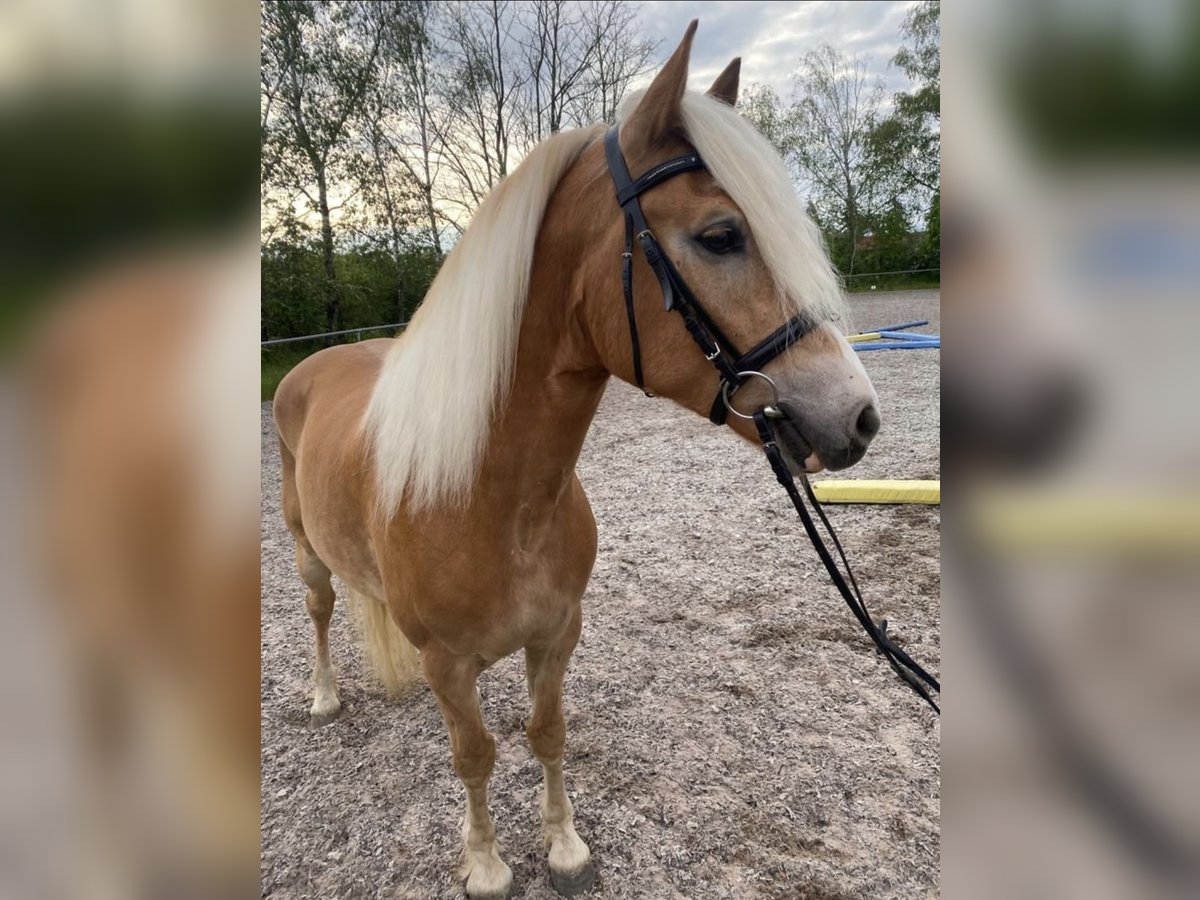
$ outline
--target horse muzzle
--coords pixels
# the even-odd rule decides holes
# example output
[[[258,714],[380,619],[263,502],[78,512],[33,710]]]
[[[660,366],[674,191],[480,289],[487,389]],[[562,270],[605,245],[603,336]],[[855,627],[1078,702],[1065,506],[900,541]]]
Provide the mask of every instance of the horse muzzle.
[[[862,459],[869,445],[880,429],[881,417],[875,402],[871,399],[844,416],[830,417],[806,416],[802,406],[786,401],[779,403],[779,409],[785,415],[776,428],[785,458],[794,472],[814,473],[826,469],[835,471],[851,467]]]

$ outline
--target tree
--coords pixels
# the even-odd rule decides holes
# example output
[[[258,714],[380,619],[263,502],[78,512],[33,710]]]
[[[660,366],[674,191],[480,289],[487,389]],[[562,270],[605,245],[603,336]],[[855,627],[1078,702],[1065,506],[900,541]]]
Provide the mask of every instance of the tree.
[[[320,0],[281,0],[262,5],[261,49],[264,92],[271,85],[271,93],[264,97],[264,117],[277,105],[279,113],[273,124],[268,120],[264,141],[271,146],[263,155],[272,162],[264,174],[278,189],[305,197],[320,216],[326,323],[330,331],[339,328],[340,298],[334,262],[334,241],[330,202],[330,185],[351,118],[359,113],[374,76],[380,38],[378,9],[369,4]]]
[[[892,197],[882,212],[871,224],[870,247],[863,260],[869,272],[884,272],[897,271],[907,268],[914,259],[914,239],[910,229],[908,212],[899,197]]]
[[[592,60],[594,48],[581,9],[562,0],[546,0],[534,5],[522,44],[524,52],[524,63],[528,73],[526,113],[522,118],[527,142],[533,143],[561,130],[568,118],[569,110],[576,101],[586,84],[584,77]]]
[[[637,33],[637,9],[618,0],[598,0],[588,3],[572,3],[565,0],[547,0],[534,4],[524,22],[524,67],[528,75],[523,81],[522,125],[527,143],[532,144],[566,127],[585,125],[595,121],[611,121],[631,79],[645,71],[657,44],[647,39],[631,39],[629,35]]]
[[[646,69],[655,45],[644,39],[629,39],[636,31],[636,7],[618,0],[596,0],[586,3],[548,0],[534,4],[521,4],[505,0],[480,0],[445,5],[436,37],[440,50],[439,100],[445,115],[434,120],[436,150],[445,172],[440,206],[461,211],[454,223],[457,229],[518,158],[536,143],[560,129],[611,119],[630,81]]]
[[[585,21],[592,47],[592,60],[586,75],[587,89],[579,103],[576,115],[577,123],[581,125],[597,122],[611,122],[615,120],[617,109],[632,80],[648,70],[658,42],[630,36],[641,33],[636,6],[619,0],[596,0],[585,7]]]
[[[385,247],[392,258],[393,287],[397,316],[404,303],[404,258],[412,245],[422,243],[419,232],[427,229],[427,243],[441,256],[440,228],[433,194],[434,168],[429,121],[434,114],[429,73],[430,42],[428,29],[433,5],[427,0],[404,0],[379,8],[380,45],[371,86],[365,95],[360,117],[346,140],[353,150],[346,174],[355,182],[361,202],[356,218],[364,226],[354,229],[363,242]]]
[[[922,249],[925,256],[924,265],[931,267],[939,267],[941,246],[940,235],[940,187],[933,195],[926,218],[926,227]]]
[[[866,223],[876,211],[881,199],[889,196],[886,183],[889,171],[874,165],[868,150],[868,139],[882,104],[883,88],[878,80],[869,83],[864,62],[858,57],[848,58],[828,44],[806,54],[794,81],[795,97],[795,160],[812,187],[812,199],[825,222],[836,227],[831,246],[836,262],[846,275],[854,272],[859,242]]]
[[[656,45],[638,35],[637,6],[616,0],[455,0],[284,0],[262,3],[260,98],[262,147],[264,298],[271,338],[311,332],[314,313],[332,330],[406,317],[419,301],[442,257],[447,233],[463,230],[478,204],[533,145],[556,130],[612,119],[630,81],[646,70]]]
[[[489,0],[485,3],[455,3],[447,6],[442,38],[449,70],[442,85],[448,114],[435,135],[438,151],[456,181],[445,200],[469,213],[508,172],[511,122],[520,84],[513,72],[515,46],[512,39],[518,8],[509,0]],[[454,222],[460,232],[463,224]]]
[[[768,85],[754,84],[745,89],[738,101],[738,109],[772,144],[790,166],[798,163],[797,154],[801,139],[800,120],[795,107],[787,107],[773,88]]]
[[[893,113],[878,123],[871,133],[870,148],[876,164],[899,173],[905,190],[917,190],[927,196],[938,190],[940,178],[940,4],[934,0],[928,0],[908,10],[900,30],[906,42],[893,58],[892,64],[902,68],[914,86],[912,91],[895,93]]]
[[[418,191],[421,211],[429,229],[429,244],[439,258],[443,255],[440,218],[435,197],[435,186],[439,173],[439,164],[434,151],[435,136],[441,111],[438,107],[434,70],[437,54],[433,33],[436,9],[432,0],[417,0],[404,4],[402,12],[385,34],[384,52],[396,63],[395,89],[392,95],[393,111],[402,124],[398,143],[401,148],[398,158]]]

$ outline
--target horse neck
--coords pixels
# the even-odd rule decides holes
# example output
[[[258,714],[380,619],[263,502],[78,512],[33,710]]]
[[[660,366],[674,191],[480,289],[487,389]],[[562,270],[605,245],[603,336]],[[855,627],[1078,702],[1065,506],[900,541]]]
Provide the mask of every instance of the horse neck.
[[[505,482],[514,501],[524,505],[541,499],[553,504],[569,484],[585,437],[601,398],[609,375],[597,358],[579,318],[583,287],[573,274],[579,271],[588,247],[587,241],[572,240],[570,229],[559,227],[565,217],[579,213],[552,202],[546,213],[531,271],[530,292],[522,321],[510,392],[495,422],[483,471],[490,483]]]

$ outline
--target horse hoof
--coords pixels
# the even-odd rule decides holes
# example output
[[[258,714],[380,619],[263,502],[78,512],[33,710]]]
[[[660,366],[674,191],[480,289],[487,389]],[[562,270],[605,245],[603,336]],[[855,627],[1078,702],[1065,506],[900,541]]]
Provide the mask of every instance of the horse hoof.
[[[310,713],[309,727],[313,729],[317,729],[331,724],[340,716],[341,710],[340,706],[330,711],[321,713]]]
[[[464,890],[469,900],[507,900],[514,881],[511,870],[496,854],[493,848],[490,858],[486,855],[467,870]]]
[[[561,895],[567,897],[573,897],[590,891],[594,885],[594,870],[590,860],[583,868],[573,872],[560,872],[550,869],[551,881],[556,891]]]
[[[481,890],[479,889],[473,890],[469,884],[463,887],[468,900],[506,900],[509,896],[512,884],[510,879],[508,884],[499,888],[489,887]]]

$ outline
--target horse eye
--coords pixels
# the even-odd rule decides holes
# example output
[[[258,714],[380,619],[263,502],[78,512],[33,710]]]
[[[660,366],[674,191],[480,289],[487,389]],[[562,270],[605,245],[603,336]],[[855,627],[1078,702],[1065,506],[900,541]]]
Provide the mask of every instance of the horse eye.
[[[701,233],[697,239],[704,248],[716,254],[725,254],[740,248],[742,244],[741,237],[737,230],[729,226],[722,225],[713,227]]]

